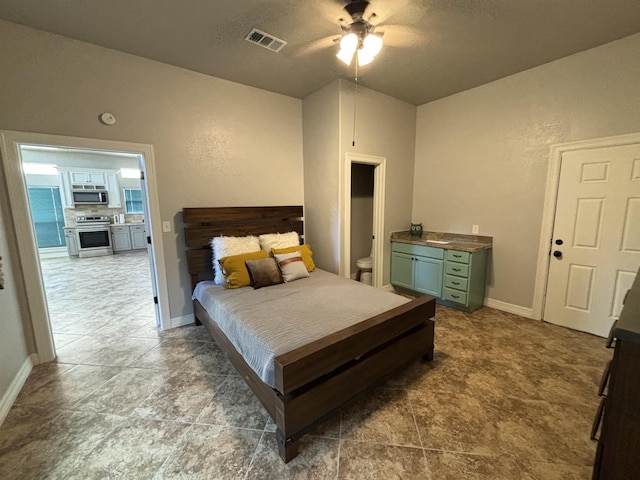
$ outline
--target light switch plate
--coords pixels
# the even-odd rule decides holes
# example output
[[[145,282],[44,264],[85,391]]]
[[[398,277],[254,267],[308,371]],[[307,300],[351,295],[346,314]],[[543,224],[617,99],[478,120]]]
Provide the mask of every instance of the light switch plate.
[[[472,234],[478,234],[479,232],[479,225],[473,225],[472,228]]]
[[[163,221],[162,224],[162,231],[165,233],[170,233],[171,231],[171,225],[170,221]]]

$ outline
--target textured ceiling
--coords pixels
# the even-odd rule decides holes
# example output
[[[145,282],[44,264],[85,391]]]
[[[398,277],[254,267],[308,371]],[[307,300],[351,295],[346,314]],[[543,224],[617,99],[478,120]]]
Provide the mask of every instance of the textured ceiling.
[[[353,78],[354,71],[336,59],[337,47],[333,40],[340,36],[339,18],[345,18],[344,0],[69,0],[62,2],[47,0],[0,0],[0,18],[83,41],[286,95],[303,98],[337,78]],[[359,81],[370,88],[417,105],[450,95],[632,34],[640,32],[640,0],[372,0],[367,13],[374,12],[377,31],[383,31],[385,46],[373,63],[360,69]],[[278,54],[245,41],[244,37],[254,27],[289,42]]]

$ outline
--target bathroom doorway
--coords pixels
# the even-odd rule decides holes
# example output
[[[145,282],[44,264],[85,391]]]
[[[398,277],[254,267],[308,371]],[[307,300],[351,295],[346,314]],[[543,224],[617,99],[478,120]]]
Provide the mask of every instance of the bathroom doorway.
[[[375,165],[356,163],[351,163],[351,207],[350,278],[371,283],[371,278],[366,279],[373,262],[368,260],[371,256],[373,237],[374,186]]]
[[[386,158],[352,153],[346,153],[342,173],[342,192],[340,206],[341,225],[342,229],[340,256],[340,275],[352,279],[352,273],[358,273],[356,262],[371,256],[371,284],[380,289],[383,285],[384,215],[384,201],[386,170]]]

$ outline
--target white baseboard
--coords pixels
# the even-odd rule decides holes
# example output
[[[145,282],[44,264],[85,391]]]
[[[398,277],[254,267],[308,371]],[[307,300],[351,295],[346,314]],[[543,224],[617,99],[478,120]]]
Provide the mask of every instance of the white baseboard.
[[[26,381],[34,365],[34,356],[37,361],[37,355],[31,355],[26,358],[23,364],[15,376],[8,389],[0,400],[0,425],[2,424],[9,412]]]
[[[485,298],[484,304],[489,307],[524,317],[534,319],[533,309],[516,305],[501,301],[488,298]]]
[[[191,315],[187,315],[179,317],[174,317],[170,318],[170,329],[188,325],[193,325],[194,323],[194,314],[189,314]]]

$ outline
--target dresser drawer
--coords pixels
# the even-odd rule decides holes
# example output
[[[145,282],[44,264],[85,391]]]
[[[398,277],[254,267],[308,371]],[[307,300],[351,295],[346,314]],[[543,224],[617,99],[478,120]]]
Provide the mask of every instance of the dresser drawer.
[[[466,278],[453,276],[451,275],[445,275],[445,287],[463,291],[466,292],[468,288],[468,279]]]
[[[459,264],[450,262],[446,262],[446,266],[445,273],[448,275],[452,275],[462,277],[468,277],[469,270],[469,266],[464,264]]]
[[[461,251],[453,250],[446,250],[446,260],[449,261],[461,263],[468,264],[470,260],[470,253]]]
[[[448,288],[444,288],[444,299],[449,301],[458,303],[466,305],[467,301],[467,293],[461,291]]]
[[[440,248],[437,248],[420,245],[397,242],[392,242],[392,251],[395,252],[424,256],[429,258],[442,259],[444,258],[444,250]]]

